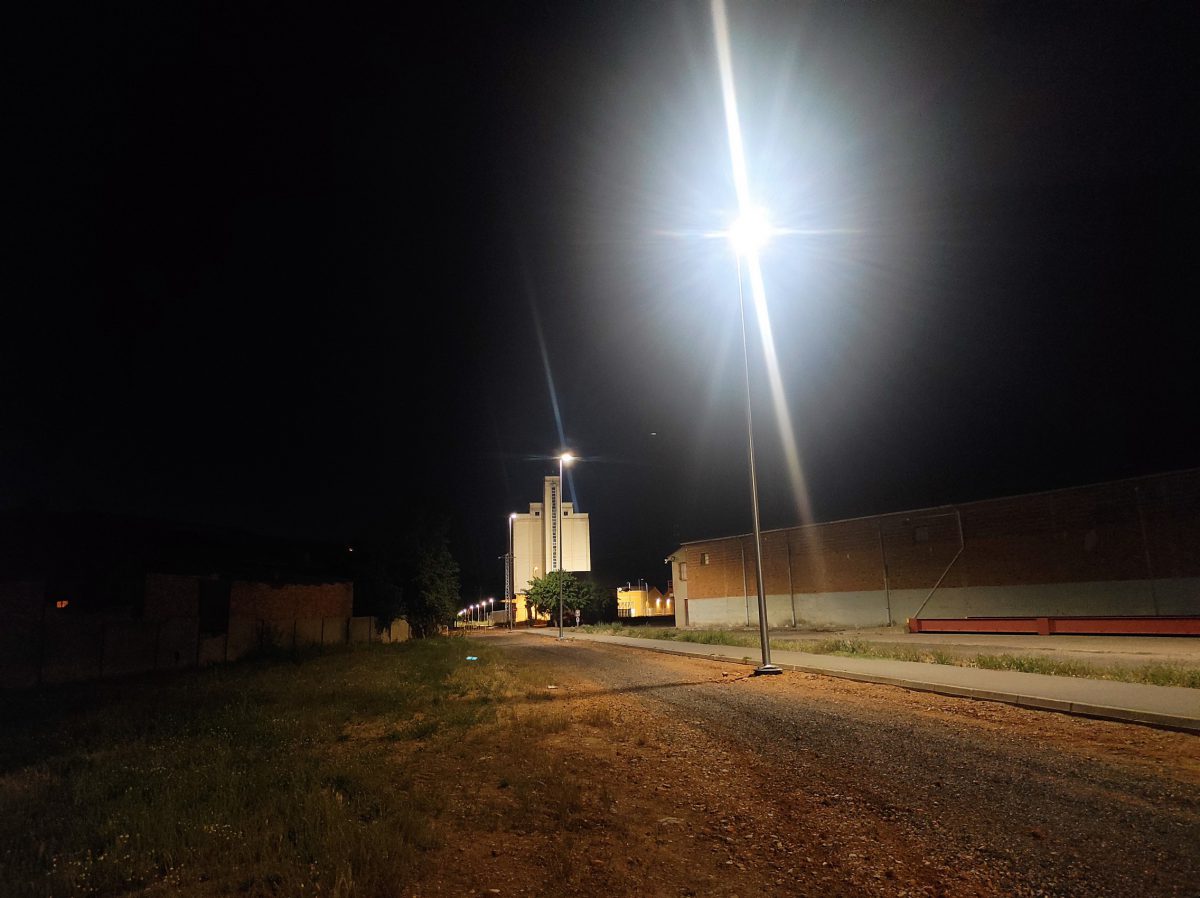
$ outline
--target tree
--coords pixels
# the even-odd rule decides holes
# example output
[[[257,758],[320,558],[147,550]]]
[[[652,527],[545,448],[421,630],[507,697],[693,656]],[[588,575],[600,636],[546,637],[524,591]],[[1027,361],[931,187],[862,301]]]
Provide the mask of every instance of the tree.
[[[419,547],[414,576],[403,598],[405,616],[414,632],[422,636],[437,632],[437,627],[450,624],[458,605],[460,593],[459,566],[449,551],[449,542],[446,531],[433,534]]]
[[[355,613],[374,615],[381,628],[397,617],[405,617],[415,637],[434,635],[439,627],[450,623],[460,603],[459,567],[450,551],[448,522],[436,518],[399,529],[377,529],[357,543],[355,555]]]
[[[550,614],[553,619],[557,620],[561,582],[562,605],[565,611],[572,611],[579,609],[587,614],[590,618],[597,619],[602,615],[605,602],[605,592],[595,583],[578,579],[573,573],[565,571],[551,571],[544,576],[531,581],[526,594],[528,603],[540,614]]]

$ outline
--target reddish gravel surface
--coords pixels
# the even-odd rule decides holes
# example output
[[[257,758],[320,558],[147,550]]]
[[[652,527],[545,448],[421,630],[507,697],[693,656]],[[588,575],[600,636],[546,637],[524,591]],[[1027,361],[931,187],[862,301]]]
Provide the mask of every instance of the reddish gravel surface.
[[[1200,737],[790,672],[777,677],[748,678],[745,668],[600,644],[553,640],[519,633],[475,637],[498,651],[497,675],[521,677],[531,688],[513,701],[503,726],[476,734],[428,764],[430,778],[462,770],[438,820],[445,839],[416,895],[889,896],[1193,896],[1200,895]]]

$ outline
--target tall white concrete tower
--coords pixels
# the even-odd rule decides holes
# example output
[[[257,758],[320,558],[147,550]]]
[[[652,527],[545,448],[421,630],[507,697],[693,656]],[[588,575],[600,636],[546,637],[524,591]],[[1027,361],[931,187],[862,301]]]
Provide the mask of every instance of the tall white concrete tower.
[[[562,501],[561,486],[557,474],[544,478],[542,501],[530,504],[528,514],[517,514],[513,520],[513,579],[515,591],[519,594],[525,593],[531,580],[545,576],[550,571],[560,569],[575,572],[590,570],[590,525],[588,514],[576,512],[572,503]]]

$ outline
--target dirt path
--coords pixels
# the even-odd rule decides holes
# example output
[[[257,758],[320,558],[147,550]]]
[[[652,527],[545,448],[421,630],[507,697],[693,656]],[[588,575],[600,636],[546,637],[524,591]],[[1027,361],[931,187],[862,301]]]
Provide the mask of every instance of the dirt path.
[[[559,643],[542,637],[502,634],[480,638],[500,650],[501,665],[525,684],[511,698],[504,722],[426,760],[431,779],[460,771],[439,821],[445,840],[416,895],[504,894],[674,896],[684,895],[961,896],[990,895],[1200,895],[1200,740],[1192,736],[794,673],[750,679],[741,667],[588,643]]]

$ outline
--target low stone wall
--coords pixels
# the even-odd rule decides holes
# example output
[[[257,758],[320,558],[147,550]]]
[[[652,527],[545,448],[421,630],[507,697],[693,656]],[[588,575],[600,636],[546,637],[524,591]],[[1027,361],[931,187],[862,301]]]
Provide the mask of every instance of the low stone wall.
[[[200,635],[198,618],[180,618],[158,621],[139,620],[92,614],[48,615],[43,619],[32,614],[18,615],[0,615],[0,649],[0,688],[26,688],[45,683],[59,683],[203,666],[233,661],[270,647],[285,649],[380,642],[400,642],[410,638],[407,623],[399,619],[380,632],[373,617],[338,617],[267,620],[240,617],[230,619],[228,634]]]
[[[374,617],[344,617],[300,618],[289,620],[266,620],[240,617],[230,619],[226,656],[219,660],[236,660],[256,651],[270,648],[293,649],[316,645],[323,646],[403,641],[409,637],[407,623],[403,621],[403,636],[393,637],[391,629],[378,632]],[[398,635],[400,629],[394,625]]]

